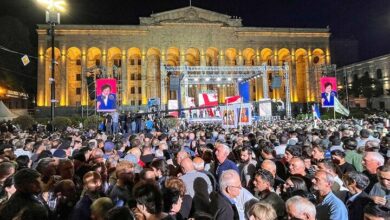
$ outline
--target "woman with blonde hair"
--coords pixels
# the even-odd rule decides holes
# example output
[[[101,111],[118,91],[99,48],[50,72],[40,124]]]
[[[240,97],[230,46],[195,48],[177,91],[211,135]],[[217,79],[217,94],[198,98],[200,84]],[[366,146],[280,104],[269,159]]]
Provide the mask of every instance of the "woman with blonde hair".
[[[274,209],[271,205],[266,203],[258,202],[253,205],[248,212],[249,220],[274,220],[278,218]]]

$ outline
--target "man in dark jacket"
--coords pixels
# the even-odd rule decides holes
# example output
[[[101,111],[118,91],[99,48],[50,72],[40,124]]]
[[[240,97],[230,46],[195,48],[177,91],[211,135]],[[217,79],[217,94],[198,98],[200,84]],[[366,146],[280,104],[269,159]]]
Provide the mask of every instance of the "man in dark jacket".
[[[222,172],[220,178],[219,187],[220,191],[216,195],[211,201],[210,208],[211,206],[210,214],[214,216],[213,220],[214,219],[219,220],[238,220],[239,218],[238,211],[234,200],[240,193],[241,187],[241,183],[239,175],[236,170],[231,169]]]
[[[3,205],[0,211],[0,219],[5,220],[10,220],[19,217],[28,216],[32,219],[46,220],[49,219],[49,213],[47,208],[43,202],[39,199],[37,195],[42,191],[40,179],[40,174],[35,170],[26,168],[17,172],[14,177],[14,183],[16,190],[15,194]]]

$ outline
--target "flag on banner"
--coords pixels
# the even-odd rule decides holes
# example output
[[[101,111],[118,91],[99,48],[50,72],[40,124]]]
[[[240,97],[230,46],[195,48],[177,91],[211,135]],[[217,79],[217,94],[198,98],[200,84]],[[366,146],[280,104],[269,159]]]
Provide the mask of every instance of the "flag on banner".
[[[238,96],[234,96],[226,97],[225,100],[225,104],[238,104],[242,102],[242,100],[241,96],[237,95]]]
[[[320,115],[320,112],[318,107],[315,103],[312,107],[313,118],[317,121],[318,119],[321,123]]]
[[[192,97],[186,96],[186,106],[187,108],[191,108],[196,107],[195,103],[195,99]]]
[[[215,93],[203,93],[199,94],[199,107],[210,107],[217,106],[218,104],[218,95]],[[214,113],[211,108],[208,108],[207,110],[209,117],[214,117]]]
[[[339,113],[346,116],[349,116],[350,112],[348,109],[343,106],[337,98],[338,97],[334,97],[334,110]]]
[[[218,95],[215,93],[202,93],[200,94],[199,95],[199,106],[201,107],[208,106],[212,107],[213,106],[217,106],[218,104]]]

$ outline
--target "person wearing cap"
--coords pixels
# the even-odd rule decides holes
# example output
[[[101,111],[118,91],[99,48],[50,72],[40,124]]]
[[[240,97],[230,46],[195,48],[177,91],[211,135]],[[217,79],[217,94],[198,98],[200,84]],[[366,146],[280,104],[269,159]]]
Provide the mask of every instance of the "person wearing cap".
[[[103,157],[105,160],[114,155],[115,155],[114,148],[115,150],[115,145],[114,143],[110,141],[106,141],[104,144],[104,155]]]

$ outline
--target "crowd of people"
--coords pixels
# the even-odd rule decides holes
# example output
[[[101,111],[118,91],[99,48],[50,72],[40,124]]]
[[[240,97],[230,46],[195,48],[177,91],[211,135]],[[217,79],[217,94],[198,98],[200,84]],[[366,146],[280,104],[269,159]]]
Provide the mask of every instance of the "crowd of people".
[[[216,124],[195,124],[162,130],[152,124],[139,126],[136,119],[129,121],[129,129],[101,131],[70,128],[65,131],[37,130],[22,131],[10,123],[0,125],[0,220],[22,219],[87,220],[139,219],[144,220],[165,219],[270,220],[280,219],[311,220],[317,219],[350,220],[366,219],[385,220],[390,219],[390,135],[382,118],[370,118],[365,120],[344,119],[340,120],[325,120],[315,125],[311,120],[288,120],[266,121],[239,128],[225,129]]]

